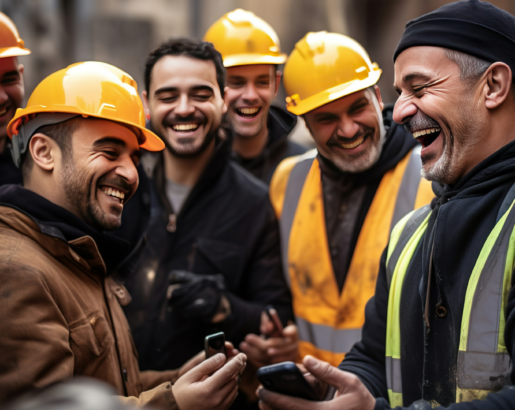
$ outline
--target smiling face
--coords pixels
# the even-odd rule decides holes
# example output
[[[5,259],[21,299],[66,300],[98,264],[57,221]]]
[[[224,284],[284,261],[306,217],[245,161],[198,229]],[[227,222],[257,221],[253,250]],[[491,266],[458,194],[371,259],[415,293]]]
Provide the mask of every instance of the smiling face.
[[[247,139],[253,138],[257,136],[261,133],[267,131],[267,120],[269,108],[277,93],[280,81],[281,73],[276,71],[275,67],[271,65],[266,64],[262,65],[248,65],[231,67],[227,68],[227,86],[225,92],[225,100],[228,108],[227,117],[234,129],[236,137]]]
[[[89,224],[100,230],[110,230],[118,228],[121,224],[121,218],[124,205],[135,192],[138,185],[138,175],[136,167],[139,161],[139,147],[136,135],[128,128],[122,125],[111,121],[96,119],[88,119],[82,121],[72,137],[72,148],[69,155],[63,155],[62,167],[58,168],[60,184],[59,191],[63,198],[59,202],[67,209]]]
[[[475,162],[474,152],[478,151],[485,122],[484,112],[480,108],[479,97],[475,94],[478,88],[461,79],[458,65],[447,58],[443,48],[423,46],[408,48],[399,55],[395,63],[395,85],[399,98],[395,106],[393,119],[405,126],[422,145],[421,157],[423,165],[423,176],[429,180],[437,181],[443,184],[451,184],[455,182],[473,167]]]
[[[194,157],[202,153],[213,141],[220,125],[222,116],[226,109],[217,81],[214,62],[181,56],[169,56],[161,58],[155,65],[152,71],[149,93],[143,93],[146,112],[150,115],[153,128],[160,137],[165,140],[167,147],[172,154],[179,157]]]
[[[373,88],[359,91],[324,105],[305,114],[304,118],[319,151],[323,156],[331,161],[336,167],[345,172],[357,173],[362,172],[372,167],[380,157],[385,136],[385,132],[381,112],[383,106],[378,86]]]
[[[10,121],[14,116],[16,109],[22,106],[24,95],[23,70],[23,65],[19,64],[16,57],[7,57],[5,58],[0,58],[0,140],[4,139],[7,135],[6,127]]]

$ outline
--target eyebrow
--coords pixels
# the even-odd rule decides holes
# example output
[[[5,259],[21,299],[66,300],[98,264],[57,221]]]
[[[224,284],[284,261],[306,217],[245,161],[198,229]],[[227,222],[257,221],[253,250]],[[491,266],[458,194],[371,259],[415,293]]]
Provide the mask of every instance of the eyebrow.
[[[407,83],[407,82],[411,82],[412,80],[417,79],[425,81],[429,81],[431,78],[430,76],[424,73],[420,72],[414,72],[406,75],[402,78],[402,82]],[[398,90],[398,88],[399,89],[394,82],[393,87],[397,90]]]
[[[368,104],[369,102],[368,98],[364,97],[362,97],[353,103],[349,109],[350,110],[357,108],[355,107],[357,106],[363,103],[364,103]]]
[[[99,148],[107,144],[113,144],[123,148],[124,148],[128,145],[124,141],[118,138],[114,137],[104,137],[94,142],[93,146],[96,148]],[[139,159],[141,156],[141,150],[138,148],[131,153],[131,156],[137,156]]]
[[[155,91],[154,95],[157,95],[168,92],[178,92],[180,91],[178,87],[163,87]],[[214,90],[212,87],[205,85],[197,85],[190,88],[190,91],[203,91],[201,90],[208,91],[214,94]]]

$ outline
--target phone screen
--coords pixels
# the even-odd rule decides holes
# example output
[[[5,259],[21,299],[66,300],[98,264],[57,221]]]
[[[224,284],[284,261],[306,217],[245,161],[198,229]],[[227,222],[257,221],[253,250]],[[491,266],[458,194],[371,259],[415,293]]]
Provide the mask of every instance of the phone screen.
[[[221,353],[227,356],[225,348],[225,336],[224,332],[221,332],[206,336],[205,341],[205,351],[206,359],[215,355],[218,353]]]

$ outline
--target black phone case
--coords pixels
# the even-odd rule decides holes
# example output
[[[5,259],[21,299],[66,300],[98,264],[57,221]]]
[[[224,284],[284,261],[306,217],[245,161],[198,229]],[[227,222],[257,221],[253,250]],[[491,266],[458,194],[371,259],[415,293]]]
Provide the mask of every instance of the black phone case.
[[[206,359],[213,356],[218,353],[222,353],[227,356],[225,345],[225,335],[223,331],[218,333],[212,334],[205,337],[204,347]]]
[[[297,366],[292,362],[285,362],[277,364],[261,367],[257,372],[257,377],[261,384],[268,390],[287,395],[313,401],[320,401],[312,387],[307,381]]]

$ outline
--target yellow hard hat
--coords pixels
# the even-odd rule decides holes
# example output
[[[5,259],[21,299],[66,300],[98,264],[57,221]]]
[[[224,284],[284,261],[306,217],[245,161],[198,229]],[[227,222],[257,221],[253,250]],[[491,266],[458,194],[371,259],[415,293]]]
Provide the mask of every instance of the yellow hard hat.
[[[24,46],[24,41],[20,37],[17,29],[15,25],[10,18],[5,15],[6,14],[0,12],[0,58],[11,57],[27,55],[32,52]]]
[[[279,39],[276,33],[270,25],[253,13],[241,9],[237,9],[226,14],[214,23],[205,34],[204,41],[213,43],[215,49],[221,53],[225,67],[259,64],[282,64],[286,61],[287,55],[281,53]]]
[[[342,34],[322,32],[311,32],[298,42],[289,57],[284,68],[284,84],[287,95],[286,101],[288,110],[298,116],[335,100],[373,85],[377,83],[381,75],[381,71],[376,63],[372,63],[365,49],[358,42]]]
[[[26,108],[17,110],[14,117],[7,126],[7,134],[11,137],[18,134],[20,128],[23,124],[28,123],[38,114],[45,113],[59,113],[72,114],[98,118],[113,121],[131,126],[140,131],[139,141],[140,147],[150,151],[164,150],[164,142],[152,132],[145,128],[145,120],[143,106],[137,90],[137,84],[131,76],[116,67],[109,64],[98,62],[82,62],[73,64],[50,75],[40,82],[30,97]]]

